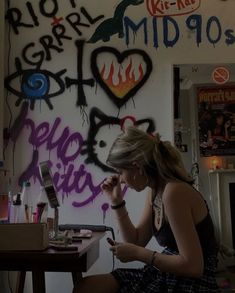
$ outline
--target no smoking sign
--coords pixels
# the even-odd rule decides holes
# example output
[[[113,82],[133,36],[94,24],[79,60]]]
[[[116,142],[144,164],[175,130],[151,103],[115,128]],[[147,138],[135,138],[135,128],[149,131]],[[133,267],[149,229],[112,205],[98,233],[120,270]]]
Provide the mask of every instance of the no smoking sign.
[[[228,81],[230,77],[230,73],[228,69],[224,67],[217,67],[217,69],[216,67],[212,73],[212,78],[215,83],[220,84],[224,84]]]

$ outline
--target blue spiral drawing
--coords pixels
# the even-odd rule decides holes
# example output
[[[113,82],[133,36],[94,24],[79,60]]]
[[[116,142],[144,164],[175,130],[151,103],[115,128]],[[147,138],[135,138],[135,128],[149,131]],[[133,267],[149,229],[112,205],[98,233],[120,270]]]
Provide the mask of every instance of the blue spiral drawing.
[[[31,98],[39,99],[43,97],[48,93],[49,89],[49,78],[45,74],[39,73],[33,73],[33,74],[26,76],[23,79],[21,87],[22,88],[22,92],[27,96]]]

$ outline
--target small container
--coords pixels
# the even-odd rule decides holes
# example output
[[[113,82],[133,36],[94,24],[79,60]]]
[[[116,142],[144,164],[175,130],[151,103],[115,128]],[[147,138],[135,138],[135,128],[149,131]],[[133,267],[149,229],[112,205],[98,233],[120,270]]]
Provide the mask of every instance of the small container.
[[[41,251],[46,249],[49,245],[48,229],[46,224],[26,223],[15,223],[9,224],[0,225],[0,233],[1,237],[0,246],[0,250],[9,251],[37,251]]]
[[[6,193],[1,193],[0,196],[0,223],[7,223],[8,221],[9,213],[9,209],[8,194]]]
[[[24,221],[24,211],[21,198],[21,193],[17,193],[16,198],[17,199],[13,200],[12,211],[13,215],[11,216],[13,216],[12,221],[14,223],[23,223]]]
[[[0,223],[7,223],[9,220],[9,205],[8,188],[8,177],[4,172],[4,176],[0,171]]]
[[[24,222],[28,223],[32,222],[33,208],[33,198],[31,190],[31,185],[29,181],[24,181],[23,184],[21,195],[22,205],[24,206],[25,212],[25,218]]]
[[[12,196],[11,182],[11,178],[9,178],[8,187],[8,223],[11,223],[11,219],[12,207],[12,199],[13,201]]]

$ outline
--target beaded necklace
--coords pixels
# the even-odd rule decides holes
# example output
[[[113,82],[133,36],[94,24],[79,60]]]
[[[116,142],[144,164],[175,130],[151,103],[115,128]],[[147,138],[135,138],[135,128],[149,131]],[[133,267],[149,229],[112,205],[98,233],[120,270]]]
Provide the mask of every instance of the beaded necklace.
[[[152,202],[154,211],[155,219],[154,221],[156,226],[157,230],[159,230],[162,224],[163,216],[163,209],[164,211],[162,199],[162,194],[159,193],[153,197],[153,201]]]

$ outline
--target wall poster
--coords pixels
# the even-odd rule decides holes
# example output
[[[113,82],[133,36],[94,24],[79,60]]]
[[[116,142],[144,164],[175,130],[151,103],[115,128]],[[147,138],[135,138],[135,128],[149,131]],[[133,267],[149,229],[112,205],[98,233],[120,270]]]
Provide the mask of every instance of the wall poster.
[[[235,155],[235,86],[215,86],[213,87],[201,87],[197,88],[198,116],[199,134],[200,156],[228,156]]]

